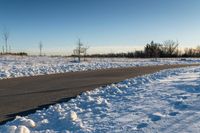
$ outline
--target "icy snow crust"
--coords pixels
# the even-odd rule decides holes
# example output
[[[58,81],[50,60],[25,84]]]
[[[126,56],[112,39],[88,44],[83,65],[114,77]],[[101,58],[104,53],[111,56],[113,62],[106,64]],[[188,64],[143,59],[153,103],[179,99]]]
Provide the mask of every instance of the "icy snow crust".
[[[125,67],[144,66],[156,65],[169,64],[183,64],[200,63],[200,59],[197,59],[193,58],[185,60],[177,59],[156,59],[158,60],[152,59],[135,59],[113,58],[95,58],[87,59],[87,61],[84,61],[80,63],[73,63],[73,58],[53,57],[55,58],[49,57],[30,57],[4,56],[0,56],[0,79],[17,77],[30,76],[49,74],[60,73],[70,72],[81,71],[94,70],[98,69],[115,68]]]
[[[176,132],[200,132],[200,67],[189,67],[187,68],[171,69],[162,71],[157,73],[136,78],[128,79],[122,82],[104,87],[98,88],[92,91],[88,91],[66,103],[57,104],[48,108],[48,109],[39,110],[35,113],[24,117],[16,117],[16,119],[0,127],[0,132],[3,133],[9,132],[16,133],[49,133],[84,132],[111,133],[115,132],[138,133],[149,132],[153,133],[158,132],[163,132],[167,133]]]

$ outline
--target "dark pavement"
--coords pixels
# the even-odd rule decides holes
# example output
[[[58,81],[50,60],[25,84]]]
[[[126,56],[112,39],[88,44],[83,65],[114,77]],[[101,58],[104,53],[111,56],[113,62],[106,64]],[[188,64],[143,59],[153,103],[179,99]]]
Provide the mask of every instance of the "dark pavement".
[[[156,72],[160,70],[171,68],[176,68],[189,66],[191,65],[161,65],[159,66],[133,67],[131,68],[120,68],[100,70],[80,72],[72,72],[61,74],[44,75],[38,76],[17,78],[7,79],[0,80],[0,124],[2,124],[9,120],[13,119],[17,115],[26,115],[32,113],[37,109],[41,109],[55,103],[60,102],[67,101],[72,98],[75,97],[85,91],[94,89],[101,86],[107,85],[113,83],[119,82],[128,78],[132,78],[134,77],[152,73]]]

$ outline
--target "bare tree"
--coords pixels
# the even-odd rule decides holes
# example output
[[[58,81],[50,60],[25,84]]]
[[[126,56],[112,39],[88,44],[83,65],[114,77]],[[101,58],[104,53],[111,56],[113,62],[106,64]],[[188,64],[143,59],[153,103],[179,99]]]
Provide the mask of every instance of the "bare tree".
[[[196,50],[197,49],[191,48],[185,48],[184,51],[184,56],[187,57],[195,57],[197,55]]]
[[[84,61],[86,61],[87,50],[89,49],[89,46],[86,46],[84,49],[85,53],[84,51]]]
[[[5,50],[3,45],[2,48],[2,52],[4,55]]]
[[[179,45],[178,41],[176,42],[172,40],[166,40],[168,41],[164,41],[163,44],[163,51],[165,52],[166,56],[172,57],[173,56],[178,56],[178,45]]]
[[[197,51],[198,56],[200,56],[200,47],[199,44],[196,48],[196,53]]]
[[[80,40],[79,38],[78,40],[78,60],[80,63],[81,53],[81,48],[83,45]]]
[[[41,41],[40,40],[39,44],[40,56],[42,56],[42,51],[43,45]]]
[[[78,44],[77,44],[77,48],[73,50],[73,53],[75,57],[78,57],[78,62],[80,62],[81,61],[81,57],[83,55],[85,57],[86,56],[86,53],[89,47],[83,47],[83,43],[81,43],[80,39],[78,39]],[[81,55],[81,54],[83,54]],[[85,59],[84,60],[85,60]]]
[[[5,42],[5,53],[8,53],[8,45],[9,33],[6,29],[6,27],[3,32],[3,39]]]

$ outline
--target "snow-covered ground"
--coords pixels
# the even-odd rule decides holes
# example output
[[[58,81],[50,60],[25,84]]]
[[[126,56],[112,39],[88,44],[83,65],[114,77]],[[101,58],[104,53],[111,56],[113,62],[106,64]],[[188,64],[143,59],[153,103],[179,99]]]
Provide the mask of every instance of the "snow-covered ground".
[[[187,68],[183,68],[166,70],[153,74],[126,80],[117,84],[113,84],[105,87],[86,92],[76,98],[69,101],[69,102],[58,104],[51,106],[47,109],[40,110],[33,114],[23,117],[18,117],[14,120],[0,127],[0,132],[4,133],[9,132],[13,133],[46,132],[50,133],[59,132],[63,133],[70,132],[95,132],[99,133],[116,132],[136,133],[148,132],[152,133],[161,132],[171,133],[172,132],[193,132],[200,133],[200,67],[189,67]]]
[[[29,57],[9,56],[0,56],[0,79],[16,77],[30,76],[48,74],[59,73],[70,72],[79,71],[94,70],[98,69],[115,68],[123,67],[144,66],[152,65],[173,64],[183,64],[200,63],[200,59],[196,58],[191,58],[186,60],[176,59],[156,59],[158,60],[152,59],[135,59],[113,58],[91,58],[86,60],[88,61],[84,61],[80,63],[73,63],[73,58],[53,57],[55,58],[49,57]]]

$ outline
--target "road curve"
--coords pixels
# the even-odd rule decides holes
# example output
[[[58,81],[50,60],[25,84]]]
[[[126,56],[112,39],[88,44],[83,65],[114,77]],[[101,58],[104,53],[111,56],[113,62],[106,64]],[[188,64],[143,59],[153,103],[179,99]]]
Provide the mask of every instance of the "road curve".
[[[126,79],[135,77],[156,72],[164,69],[175,68],[190,66],[197,66],[194,64],[192,65],[169,65],[149,66],[141,67],[123,68],[119,68],[99,70],[78,72],[71,72],[60,74],[42,75],[40,76],[26,77],[7,79],[0,80],[0,124],[4,124],[6,121],[11,120],[17,115],[26,115],[34,112],[35,110],[43,108],[55,103],[60,102],[66,101],[76,96],[85,91],[94,89],[101,86],[107,85],[113,83],[119,82]]]

